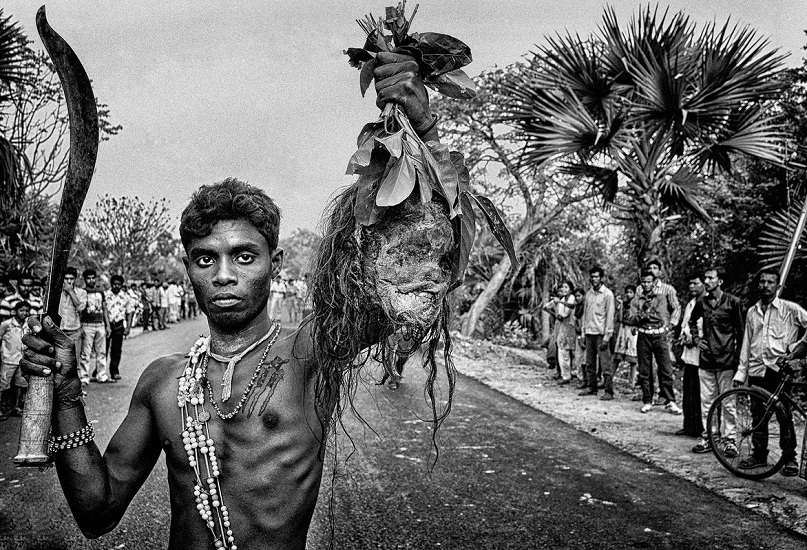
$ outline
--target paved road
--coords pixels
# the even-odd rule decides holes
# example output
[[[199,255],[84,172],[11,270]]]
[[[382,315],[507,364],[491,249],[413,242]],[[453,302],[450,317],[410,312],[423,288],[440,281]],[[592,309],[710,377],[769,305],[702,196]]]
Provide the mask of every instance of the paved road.
[[[460,378],[454,411],[439,432],[440,459],[432,473],[427,469],[431,448],[431,436],[421,388],[423,377],[418,368],[409,364],[404,383],[396,393],[368,382],[357,405],[376,434],[353,418],[345,422],[356,449],[344,437],[339,440],[340,457],[353,452],[333,484],[335,546],[342,549],[387,548],[519,548],[614,548],[727,548],[805,548],[807,540],[687,482],[678,479],[561,422],[468,379]],[[0,549],[65,549],[164,548],[167,542],[168,514],[164,464],[161,460],[116,531],[96,541],[85,541],[72,523],[69,511],[58,489],[55,473],[14,469],[9,458],[15,453],[17,420],[0,424]],[[95,421],[100,445],[105,445],[126,410],[136,375],[155,357],[186,345],[205,329],[202,322],[186,322],[161,333],[140,336],[124,343],[124,381],[118,385],[92,386],[88,402],[89,416]],[[332,469],[328,467],[309,541],[314,550],[326,549],[330,536],[328,513]]]

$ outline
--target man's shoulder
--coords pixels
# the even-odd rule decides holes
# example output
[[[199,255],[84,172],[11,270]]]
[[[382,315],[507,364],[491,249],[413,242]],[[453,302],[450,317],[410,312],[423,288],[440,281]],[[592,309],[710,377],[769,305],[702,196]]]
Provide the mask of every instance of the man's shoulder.
[[[0,300],[0,306],[5,307],[9,307],[13,306],[17,302],[22,300],[22,297],[17,293],[15,293]]]
[[[148,365],[141,375],[138,384],[140,386],[150,386],[154,384],[161,384],[168,380],[176,380],[189,359],[186,354],[180,352],[172,354],[161,356]]]

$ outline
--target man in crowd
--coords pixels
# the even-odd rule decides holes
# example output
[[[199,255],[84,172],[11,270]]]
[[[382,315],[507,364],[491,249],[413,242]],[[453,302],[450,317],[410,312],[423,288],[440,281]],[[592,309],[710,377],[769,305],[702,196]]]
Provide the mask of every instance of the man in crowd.
[[[584,310],[585,294],[582,288],[578,287],[574,291],[575,304],[574,313],[576,341],[573,360],[573,378],[577,378],[579,382],[575,389],[582,390],[588,388],[586,372],[585,353],[585,336],[582,331],[582,322]]]
[[[168,322],[173,324],[179,322],[180,318],[180,312],[182,300],[182,291],[180,286],[173,280],[171,280],[166,289],[168,300]]]
[[[659,395],[664,401],[665,408],[673,414],[682,414],[675,401],[673,383],[673,373],[669,350],[669,332],[680,321],[680,305],[674,292],[670,292],[671,287],[658,280],[653,269],[646,267],[641,270],[641,280],[642,292],[638,293],[632,301],[627,323],[637,327],[637,352],[639,375],[643,404],[639,412],[646,413],[653,408],[654,380],[652,365],[654,357],[657,364]]]
[[[151,325],[152,330],[156,330],[164,328],[160,323],[159,308],[160,310],[160,298],[159,294],[160,282],[157,278],[154,278],[146,290],[146,298],[149,304],[150,312]]]
[[[142,297],[140,289],[138,284],[133,282],[126,291],[130,301],[134,308],[132,319],[130,326],[132,328],[142,323],[143,309]]]
[[[637,360],[638,362],[636,345],[637,339],[637,328],[628,324],[628,319],[630,311],[630,305],[636,294],[636,289],[635,285],[626,285],[624,289],[624,298],[617,300],[618,305],[621,301],[621,308],[619,308],[620,327],[617,336],[617,340],[615,348],[615,372],[623,362],[628,364],[628,379],[632,388],[636,383],[637,379],[636,372]]]
[[[167,280],[162,282],[157,288],[158,302],[159,306],[158,311],[159,329],[163,330],[167,328],[167,323],[170,306],[169,287],[169,283]]]
[[[600,399],[605,400],[613,400],[613,371],[610,341],[614,333],[615,299],[612,291],[603,284],[604,270],[599,267],[594,267],[589,271],[591,288],[586,292],[582,322],[582,332],[585,338],[586,378],[587,388],[580,392],[580,396],[591,395],[597,395],[597,359],[603,374],[604,395]]]
[[[697,300],[689,320],[690,331],[699,348],[699,373],[702,422],[705,428],[701,441],[691,449],[696,453],[706,453],[712,451],[711,442],[706,431],[709,409],[717,396],[732,387],[732,380],[737,369],[744,330],[744,318],[743,307],[740,299],[722,290],[724,273],[721,269],[711,268],[704,273],[704,282],[706,293]],[[736,443],[734,439],[735,413],[734,407],[728,401],[722,409],[722,425],[725,433],[724,452],[727,457],[732,458],[737,456]],[[698,332],[698,322],[703,318],[702,329],[703,336],[700,340],[695,336]]]
[[[4,421],[10,416],[21,416],[25,395],[28,385],[27,381],[23,378],[19,365],[22,358],[23,348],[22,338],[25,331],[25,322],[31,310],[30,305],[25,300],[14,302],[12,317],[0,323],[0,421]]]
[[[774,392],[782,378],[776,363],[780,358],[792,359],[806,355],[807,347],[803,338],[788,356],[790,346],[796,343],[800,332],[807,328],[807,311],[796,303],[776,297],[779,274],[772,270],[762,270],[758,277],[759,301],[748,310],[738,368],[732,380],[735,386],[747,383]],[[785,462],[780,474],[791,477],[798,475],[799,467],[796,458],[797,443],[789,410],[787,417],[789,425],[781,425],[780,444]],[[753,453],[737,465],[742,469],[752,469],[767,465],[768,445],[768,434],[756,430],[752,435]],[[751,410],[755,423],[764,413],[759,410]],[[782,402],[783,408],[788,406]]]
[[[35,315],[43,314],[43,304],[41,299],[31,293],[34,287],[35,279],[33,275],[29,273],[21,273],[17,279],[17,291],[9,296],[0,301],[0,322],[9,319],[14,316],[14,305],[18,302],[24,301],[28,303],[30,307],[30,314]]]
[[[194,293],[191,288],[191,291],[186,293],[187,299],[187,317],[190,319],[196,319],[198,315],[197,302],[196,297]]]
[[[324,326],[310,323],[279,339],[279,327],[267,313],[270,282],[282,269],[283,250],[276,247],[280,212],[263,191],[233,179],[198,190],[181,216],[180,233],[187,256],[183,259],[202,311],[207,315],[211,338],[202,340],[189,359],[185,351],[155,360],[143,373],[134,392],[129,412],[102,455],[95,444],[84,408],[70,340],[46,319],[43,324],[30,320],[34,334],[26,337],[27,350],[23,364],[28,375],[54,376],[53,434],[63,436],[55,457],[59,481],[82,533],[94,538],[112,530],[164,451],[172,512],[169,549],[236,548],[303,550],[316,504],[323,466],[320,456],[325,429],[339,398],[340,387],[328,386],[333,370],[322,371],[323,358],[319,346],[311,331]],[[416,61],[406,56],[381,51],[376,56],[375,80],[379,107],[395,101],[425,142],[439,139]],[[360,328],[369,338],[353,344],[361,346],[375,345],[390,327],[375,317]],[[446,263],[456,244],[448,250],[439,249],[429,261],[435,267]],[[450,273],[434,273],[439,285],[448,285]],[[441,231],[452,235],[448,217],[439,220]],[[215,381],[215,388],[205,392],[203,380]],[[50,353],[52,345],[59,362]]]
[[[107,354],[107,336],[110,332],[108,313],[103,289],[97,286],[97,274],[94,269],[88,268],[82,274],[85,283],[86,299],[86,306],[81,313],[82,335],[82,345],[79,369],[80,377],[84,386],[91,381],[90,373],[94,373],[92,381],[103,383],[117,382],[108,375]],[[95,368],[91,370],[90,365],[93,354],[95,357]]]
[[[701,416],[699,363],[699,350],[695,340],[703,336],[702,328],[703,322],[702,318],[697,321],[697,332],[693,335],[689,322],[695,305],[705,292],[702,274],[693,274],[689,279],[688,289],[689,301],[685,306],[681,324],[680,343],[682,347],[681,360],[683,367],[682,407],[683,411],[683,427],[674,435],[700,437],[704,431],[704,427]]]
[[[15,291],[10,281],[7,277],[0,277],[0,302],[7,297],[12,295]]]
[[[76,287],[77,271],[75,267],[68,266],[65,271],[63,281],[62,292],[60,296],[59,314],[61,318],[61,322],[60,329],[75,343],[76,351],[76,356],[79,357],[81,352],[82,324],[81,319],[81,313],[86,309],[87,303],[87,295],[86,290]]]
[[[287,288],[285,281],[278,275],[272,282],[270,288],[270,295],[269,314],[270,318],[277,319],[281,318],[284,299],[286,294]]]
[[[121,275],[113,275],[110,280],[111,288],[104,293],[109,322],[109,375],[114,382],[121,379],[119,368],[121,357],[123,339],[129,335],[135,308],[127,292],[123,291],[124,279]]]

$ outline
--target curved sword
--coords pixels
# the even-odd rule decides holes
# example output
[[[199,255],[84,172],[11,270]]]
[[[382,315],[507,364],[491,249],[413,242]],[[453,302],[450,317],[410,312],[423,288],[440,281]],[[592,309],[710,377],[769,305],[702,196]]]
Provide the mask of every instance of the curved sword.
[[[38,32],[59,76],[64,93],[69,117],[70,139],[69,160],[54,237],[53,249],[45,303],[46,314],[59,326],[59,307],[64,274],[83,204],[89,188],[96,162],[99,139],[98,117],[95,99],[89,78],[76,54],[63,38],[52,29],[47,20],[44,5],[37,11],[36,22]],[[31,377],[22,420],[18,455],[14,459],[15,463],[22,466],[40,466],[48,463],[47,445],[50,428],[53,388],[52,378]]]

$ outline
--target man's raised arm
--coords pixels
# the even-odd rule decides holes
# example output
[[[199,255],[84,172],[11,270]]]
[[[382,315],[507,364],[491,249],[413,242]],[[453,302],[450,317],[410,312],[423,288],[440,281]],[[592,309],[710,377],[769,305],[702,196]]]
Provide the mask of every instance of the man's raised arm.
[[[52,376],[54,380],[54,398],[51,442],[60,483],[77,524],[86,537],[95,538],[112,530],[120,520],[129,503],[152,469],[161,451],[159,440],[148,404],[149,376],[144,374],[135,390],[127,416],[110,442],[103,457],[93,440],[93,429],[86,416],[82,400],[82,389],[76,366],[75,348],[71,339],[65,335],[47,317],[42,325],[32,317],[29,322],[32,332],[23,338],[26,348],[20,365],[27,376]]]

